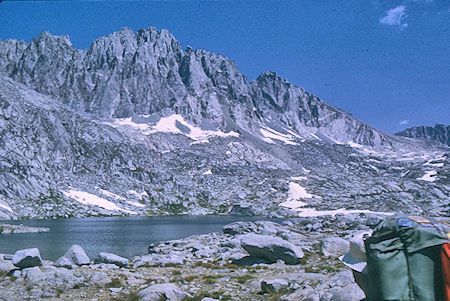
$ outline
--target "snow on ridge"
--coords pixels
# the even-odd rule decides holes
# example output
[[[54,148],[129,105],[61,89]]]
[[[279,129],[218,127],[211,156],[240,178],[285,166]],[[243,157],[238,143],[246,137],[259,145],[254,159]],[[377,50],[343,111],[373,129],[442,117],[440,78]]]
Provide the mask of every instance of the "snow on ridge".
[[[426,171],[425,175],[419,178],[417,178],[417,180],[421,180],[429,182],[433,182],[437,180],[436,173],[437,175],[437,171],[433,170],[431,171]]]
[[[363,148],[363,145],[350,141],[347,142],[347,143],[350,147],[357,148]]]
[[[102,122],[115,128],[122,127],[130,127],[141,132],[144,135],[149,135],[157,133],[164,133],[181,134],[186,136],[193,140],[198,141],[201,143],[207,143],[209,142],[208,138],[213,137],[240,137],[239,133],[232,131],[226,133],[219,130],[203,130],[199,127],[194,126],[190,124],[179,114],[173,114],[167,117],[162,117],[155,125],[151,126],[145,123],[137,123],[132,120],[132,117],[126,118],[118,118],[111,122]],[[177,125],[177,123],[186,128],[186,131],[182,131]],[[141,115],[141,117],[149,117],[146,115]]]
[[[291,177],[291,180],[296,181],[307,180],[307,177],[303,176],[299,176],[297,177]]]
[[[264,136],[263,140],[268,143],[274,143],[273,139],[275,139],[284,142],[285,144],[292,145],[299,145],[291,140],[294,140],[294,135],[281,133],[271,128],[266,126],[262,126],[260,130],[261,134]]]
[[[137,214],[136,212],[125,209],[119,207],[114,203],[105,199],[101,198],[96,195],[82,191],[76,190],[71,188],[69,191],[61,191],[67,197],[76,200],[76,201],[85,205],[91,205],[103,208],[104,209],[112,211],[121,211],[130,214]]]

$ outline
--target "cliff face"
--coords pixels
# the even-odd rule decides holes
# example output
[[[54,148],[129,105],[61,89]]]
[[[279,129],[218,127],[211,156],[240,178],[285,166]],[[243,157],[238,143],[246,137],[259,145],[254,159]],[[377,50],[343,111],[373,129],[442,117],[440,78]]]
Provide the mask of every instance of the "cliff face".
[[[424,126],[412,127],[404,130],[394,135],[405,137],[421,139],[432,141],[437,141],[450,146],[450,125],[446,126],[442,124],[437,124],[433,127],[428,126]]]
[[[375,129],[271,72],[265,72],[249,83],[234,63],[222,55],[189,48],[183,51],[171,33],[150,28],[136,32],[125,29],[94,41],[88,50],[78,50],[72,46],[68,37],[60,37],[44,32],[29,43],[14,40],[0,41],[0,217],[35,217],[127,214],[226,213],[234,204],[247,203],[254,214],[279,216],[296,215],[302,212],[303,208],[287,208],[304,203],[316,210],[334,208],[354,208],[360,210],[427,212],[430,216],[449,211],[448,147],[386,134]]]

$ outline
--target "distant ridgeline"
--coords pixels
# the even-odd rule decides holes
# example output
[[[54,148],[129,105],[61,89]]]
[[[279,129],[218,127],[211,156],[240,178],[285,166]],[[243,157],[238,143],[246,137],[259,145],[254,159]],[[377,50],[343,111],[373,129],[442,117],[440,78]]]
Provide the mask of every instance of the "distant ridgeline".
[[[437,124],[433,127],[428,126],[424,126],[412,127],[405,130],[395,134],[395,135],[414,138],[437,141],[450,146],[450,125],[446,126],[442,124]]]

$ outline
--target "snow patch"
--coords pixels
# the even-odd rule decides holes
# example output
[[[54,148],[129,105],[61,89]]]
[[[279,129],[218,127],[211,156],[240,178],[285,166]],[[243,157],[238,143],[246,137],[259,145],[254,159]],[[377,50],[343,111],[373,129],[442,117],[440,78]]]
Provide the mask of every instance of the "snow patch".
[[[148,195],[146,191],[141,192],[143,193],[138,193],[137,191],[133,190],[129,190],[127,193],[135,196],[139,198],[141,198],[145,196],[148,197]]]
[[[274,143],[273,139],[281,141],[289,145],[298,145],[298,143],[293,142],[294,138],[295,138],[293,135],[289,134],[284,134],[277,131],[271,128],[264,126],[260,129],[261,134],[264,136],[263,140],[268,143]]]
[[[289,200],[282,203],[280,203],[280,206],[292,209],[296,209],[300,207],[306,206],[308,204],[306,203],[301,201],[293,200]]]
[[[101,198],[96,195],[81,191],[73,189],[68,190],[70,191],[62,191],[65,196],[73,199],[83,204],[87,205],[91,205],[103,208],[107,210],[114,211],[121,211],[130,214],[138,214],[135,212],[118,207],[116,204],[105,199]]]
[[[295,210],[298,212],[298,216],[301,217],[315,217],[329,215],[334,216],[337,214],[357,214],[361,213],[372,214],[389,215],[393,215],[396,213],[386,212],[378,212],[367,210],[348,210],[344,208],[342,208],[334,210],[318,211],[314,208],[299,208]]]
[[[310,133],[311,136],[316,139],[320,141],[322,141],[322,139],[315,134],[314,133]]]
[[[125,198],[118,195],[102,189],[99,189],[100,192],[104,195],[108,197],[113,198],[120,200],[125,200]]]
[[[311,194],[307,193],[305,188],[296,183],[292,182],[290,182],[289,185],[289,198],[293,200],[297,200],[301,198],[311,198],[314,196]]]
[[[297,177],[291,177],[291,180],[296,181],[307,180],[307,177],[303,176],[299,176]]]
[[[433,170],[431,171],[426,171],[425,175],[419,178],[417,178],[417,180],[421,180],[429,182],[433,182],[437,180],[437,177],[435,177],[437,173],[437,171]]]
[[[10,206],[5,203],[1,201],[0,202],[0,208],[2,208],[10,212],[14,212],[13,211],[10,207]]]
[[[363,148],[363,145],[350,141],[349,140],[347,144],[351,147],[356,148]]]
[[[125,201],[129,204],[137,207],[145,207],[145,205],[137,202],[129,201]]]
[[[209,142],[208,138],[213,137],[239,137],[239,133],[232,131],[226,133],[219,130],[216,131],[212,130],[203,130],[199,127],[194,126],[185,121],[181,115],[177,114],[173,114],[169,116],[161,118],[155,125],[151,126],[145,123],[139,123],[133,122],[131,117],[127,118],[120,118],[116,119],[112,122],[103,122],[103,124],[107,124],[115,128],[122,127],[130,127],[141,132],[142,134],[147,135],[158,133],[164,133],[181,134],[186,136],[193,140],[198,141],[198,143],[207,143]],[[181,130],[177,124],[177,123],[186,128],[185,130]],[[144,115],[141,117],[149,117]]]

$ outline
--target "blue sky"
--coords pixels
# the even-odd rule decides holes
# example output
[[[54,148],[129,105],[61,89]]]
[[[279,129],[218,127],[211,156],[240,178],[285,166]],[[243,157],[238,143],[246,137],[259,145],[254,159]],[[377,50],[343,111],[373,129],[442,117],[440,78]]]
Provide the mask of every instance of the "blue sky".
[[[184,48],[190,46],[220,53],[235,61],[240,71],[250,79],[267,70],[275,71],[282,77],[320,97],[325,101],[347,111],[363,121],[384,131],[393,133],[408,127],[418,125],[450,124],[450,0],[405,0],[401,1],[363,0],[303,0],[267,1],[262,0],[242,1],[235,0],[223,1],[162,1],[75,1],[0,1],[0,39],[14,38],[29,41],[45,30],[58,35],[69,35],[74,47],[87,49],[94,39],[126,27],[136,30],[153,26],[159,29],[166,28],[174,35]]]

